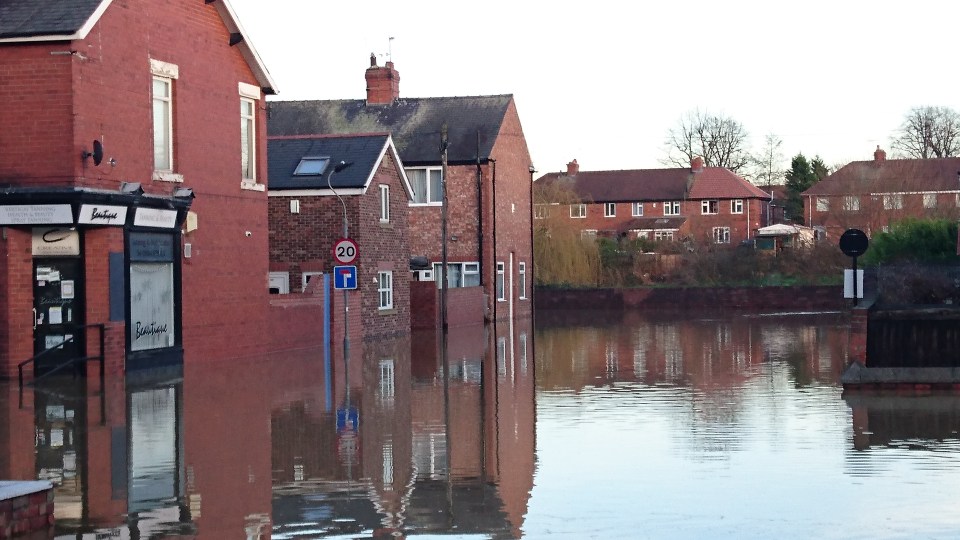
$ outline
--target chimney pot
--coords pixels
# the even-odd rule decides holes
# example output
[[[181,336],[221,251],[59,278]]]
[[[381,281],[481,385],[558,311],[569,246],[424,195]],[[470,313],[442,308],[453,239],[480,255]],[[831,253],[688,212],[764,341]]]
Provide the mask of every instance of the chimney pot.
[[[567,164],[567,176],[574,176],[578,174],[579,170],[579,166],[577,161],[578,160],[574,159]]]

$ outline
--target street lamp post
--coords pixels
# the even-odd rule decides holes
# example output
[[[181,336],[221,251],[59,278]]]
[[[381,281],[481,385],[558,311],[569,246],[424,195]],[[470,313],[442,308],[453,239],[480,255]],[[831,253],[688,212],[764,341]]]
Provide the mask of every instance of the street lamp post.
[[[345,387],[345,394],[347,409],[349,411],[349,379],[348,362],[350,341],[349,343],[348,300],[347,289],[343,288],[343,307],[344,305],[343,320],[344,335],[343,342],[343,360]],[[332,178],[335,173],[341,172],[348,167],[352,165],[352,162],[339,161],[330,172],[327,177],[328,188],[336,196],[340,203],[343,211],[342,230],[343,238],[349,238],[347,211],[344,200],[336,191],[332,186]]]

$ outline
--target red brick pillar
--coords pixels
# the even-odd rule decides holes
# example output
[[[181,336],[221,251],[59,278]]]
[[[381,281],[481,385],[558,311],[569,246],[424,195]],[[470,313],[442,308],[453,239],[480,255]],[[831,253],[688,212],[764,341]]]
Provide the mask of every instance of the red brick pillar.
[[[849,338],[848,359],[849,362],[857,362],[864,366],[867,366],[867,340],[868,326],[869,306],[859,306],[851,309],[851,317]]]

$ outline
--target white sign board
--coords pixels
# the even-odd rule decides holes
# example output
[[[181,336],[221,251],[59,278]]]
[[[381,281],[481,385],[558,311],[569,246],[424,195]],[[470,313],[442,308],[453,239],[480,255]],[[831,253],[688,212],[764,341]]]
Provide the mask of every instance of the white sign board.
[[[853,269],[844,269],[844,298],[850,299],[854,299],[854,290]],[[862,299],[864,294],[863,285],[864,271],[861,269],[857,269],[857,288],[856,290],[858,299]]]
[[[75,256],[80,254],[80,243],[78,231],[61,228],[34,228],[32,232],[32,255],[37,256]]]
[[[58,224],[73,224],[73,216],[70,204],[51,204],[49,205],[14,205],[0,206],[0,225]]]
[[[126,220],[127,206],[93,205],[83,204],[80,209],[78,223],[84,224],[103,225],[114,225],[123,226]]]
[[[144,208],[137,208],[134,220],[134,225],[137,226],[163,228],[174,228],[176,225],[177,213],[175,210],[171,210]]]

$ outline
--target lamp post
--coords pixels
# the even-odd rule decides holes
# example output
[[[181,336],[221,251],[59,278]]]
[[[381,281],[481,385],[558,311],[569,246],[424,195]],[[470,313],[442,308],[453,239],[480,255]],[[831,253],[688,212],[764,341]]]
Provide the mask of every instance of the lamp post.
[[[343,307],[344,305],[343,320],[344,335],[343,342],[343,360],[345,387],[345,394],[347,409],[349,412],[349,375],[348,366],[349,350],[350,342],[349,344],[348,300],[347,289],[343,288]],[[341,172],[352,164],[352,162],[339,161],[330,172],[327,177],[328,188],[337,198],[340,202],[343,213],[342,229],[343,238],[349,238],[347,212],[344,200],[332,187],[332,178],[335,173]]]

